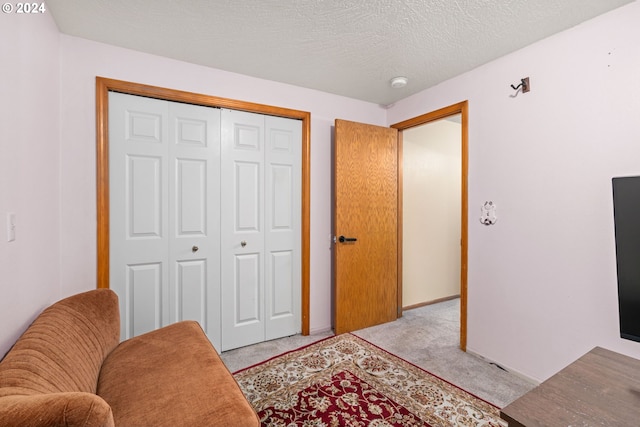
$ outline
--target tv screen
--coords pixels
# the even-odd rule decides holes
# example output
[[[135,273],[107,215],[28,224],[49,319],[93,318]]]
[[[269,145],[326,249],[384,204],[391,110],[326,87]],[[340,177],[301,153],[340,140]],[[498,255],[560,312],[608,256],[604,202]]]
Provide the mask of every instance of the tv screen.
[[[612,179],[615,229],[616,254],[618,285],[619,319],[620,323],[620,337],[640,342],[640,176],[632,177],[618,177]]]

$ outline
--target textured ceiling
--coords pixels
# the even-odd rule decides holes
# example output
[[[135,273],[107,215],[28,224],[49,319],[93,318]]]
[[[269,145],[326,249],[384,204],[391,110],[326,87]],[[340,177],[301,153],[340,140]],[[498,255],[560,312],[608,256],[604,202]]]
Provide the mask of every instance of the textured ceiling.
[[[220,69],[323,91],[372,102],[387,105],[553,34],[634,0],[242,0],[47,0],[47,5],[62,33]],[[388,81],[396,76],[406,76],[410,83],[403,89],[392,89]]]

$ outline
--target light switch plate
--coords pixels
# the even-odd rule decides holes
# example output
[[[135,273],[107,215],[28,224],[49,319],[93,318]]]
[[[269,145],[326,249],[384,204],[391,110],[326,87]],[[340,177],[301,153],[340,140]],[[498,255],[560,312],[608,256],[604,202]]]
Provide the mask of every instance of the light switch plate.
[[[11,212],[7,214],[6,218],[7,230],[7,242],[10,242],[15,241],[16,237],[15,230],[16,232],[16,224],[15,226],[16,218],[16,214]]]
[[[484,203],[481,209],[482,213],[481,215],[480,222],[485,225],[494,225],[497,219],[496,214],[496,205],[492,201],[488,201]]]

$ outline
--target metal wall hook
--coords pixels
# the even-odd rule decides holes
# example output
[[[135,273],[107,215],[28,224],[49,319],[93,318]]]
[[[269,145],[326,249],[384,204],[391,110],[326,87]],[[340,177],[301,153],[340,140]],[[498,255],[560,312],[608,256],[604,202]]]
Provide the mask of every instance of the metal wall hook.
[[[522,92],[524,93],[529,92],[530,88],[529,77],[527,77],[521,79],[521,83],[519,85],[515,86],[512,84],[510,85],[512,89],[517,90],[522,87]]]

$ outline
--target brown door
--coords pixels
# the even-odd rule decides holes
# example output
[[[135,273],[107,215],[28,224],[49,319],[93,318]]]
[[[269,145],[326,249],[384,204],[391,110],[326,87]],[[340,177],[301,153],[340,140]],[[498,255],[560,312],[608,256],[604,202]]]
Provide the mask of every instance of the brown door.
[[[391,321],[397,319],[398,266],[397,262],[398,240],[398,134],[396,129],[375,126],[341,120],[335,121],[334,179],[334,234],[337,240],[334,246],[334,282],[335,314],[334,323],[335,333],[339,334]]]

